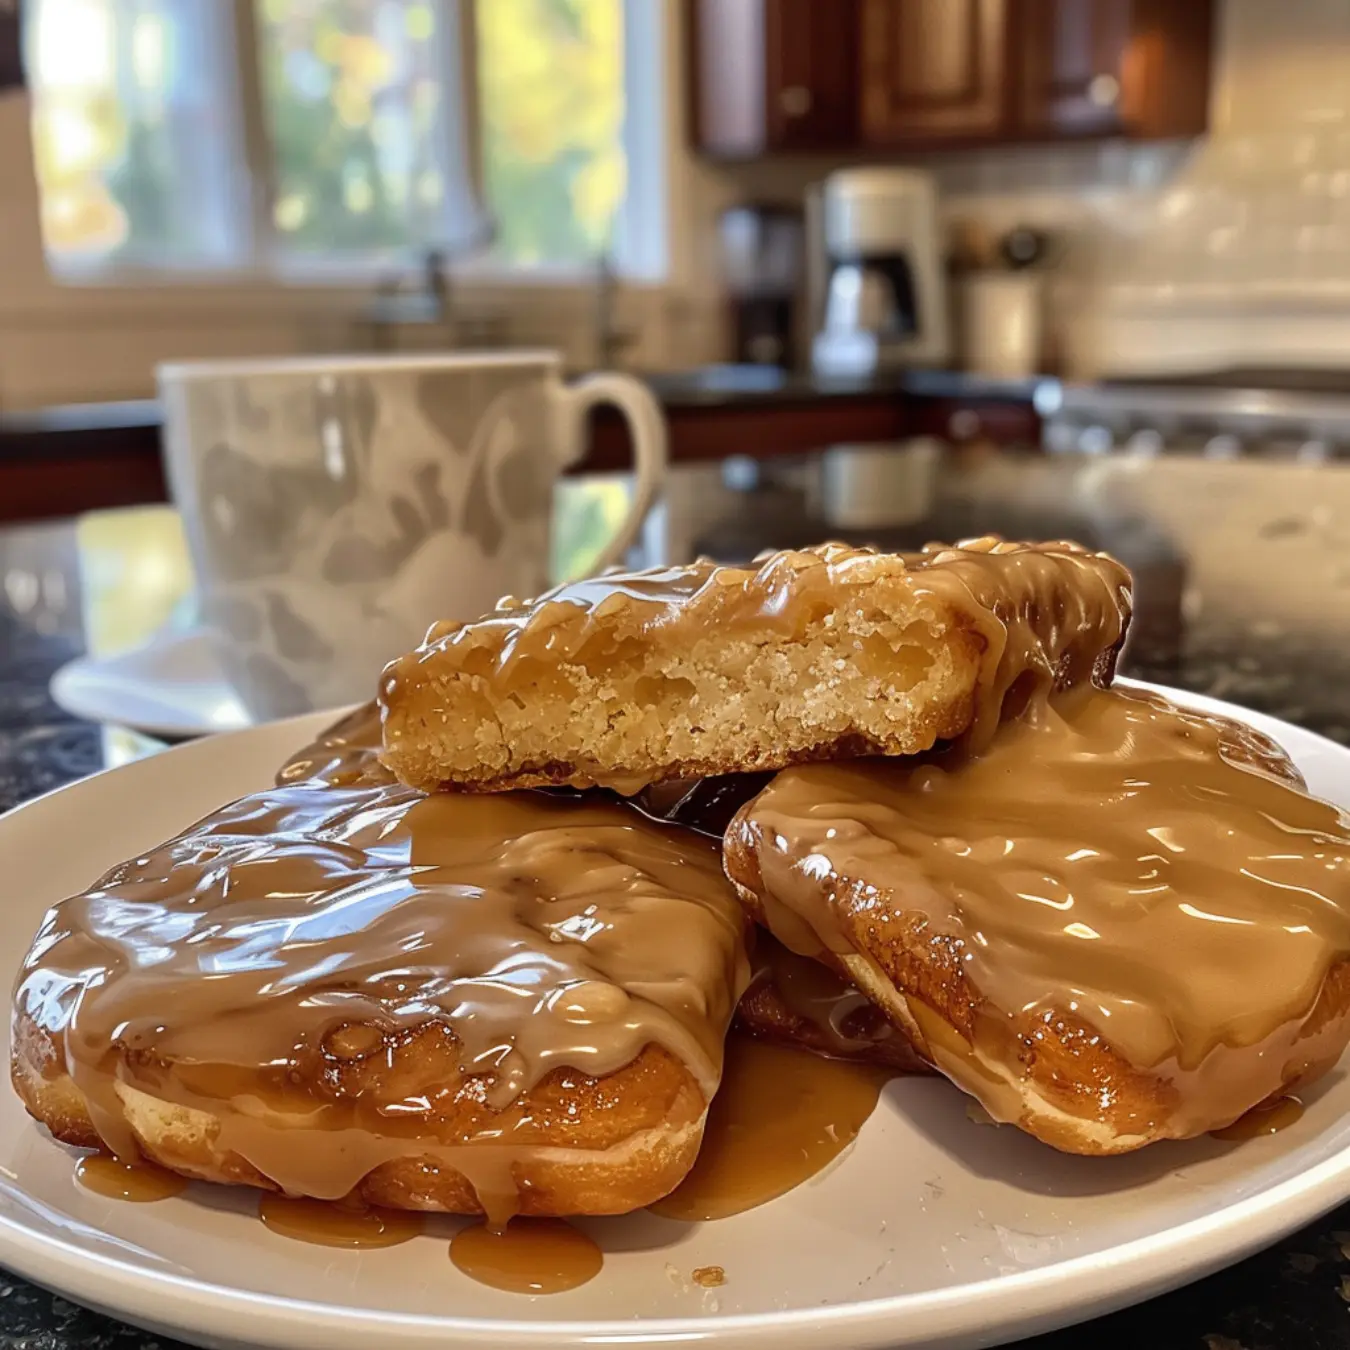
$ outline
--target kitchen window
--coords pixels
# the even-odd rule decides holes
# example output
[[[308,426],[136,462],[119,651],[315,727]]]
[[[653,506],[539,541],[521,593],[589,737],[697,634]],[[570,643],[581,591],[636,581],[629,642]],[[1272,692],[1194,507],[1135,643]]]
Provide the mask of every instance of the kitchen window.
[[[25,42],[45,251],[51,271],[67,283],[269,274],[293,281],[330,280],[406,266],[430,253],[469,258],[465,268],[497,278],[579,279],[607,255],[621,275],[657,280],[665,273],[660,0],[27,0]]]

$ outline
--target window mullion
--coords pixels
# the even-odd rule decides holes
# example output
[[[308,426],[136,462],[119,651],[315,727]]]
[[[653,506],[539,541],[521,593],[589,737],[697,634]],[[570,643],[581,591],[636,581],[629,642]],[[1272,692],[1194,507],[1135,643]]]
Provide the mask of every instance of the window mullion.
[[[237,77],[237,111],[239,122],[243,181],[239,197],[247,217],[250,263],[259,270],[270,270],[275,262],[274,208],[276,191],[275,163],[267,127],[256,21],[253,0],[233,0],[234,42]]]
[[[612,247],[621,273],[651,280],[665,277],[668,272],[668,234],[666,112],[664,54],[673,35],[664,5],[654,5],[645,0],[623,0],[625,118],[623,136],[628,186],[614,222]]]
[[[459,51],[459,87],[463,135],[469,180],[479,202],[486,202],[483,171],[481,108],[478,85],[478,57],[476,7],[480,0],[449,0],[455,12]]]
[[[441,41],[439,76],[443,93],[438,134],[440,162],[446,188],[442,226],[448,229],[453,252],[475,243],[487,225],[483,185],[477,69],[477,49],[474,11],[477,0],[441,0],[439,7]]]

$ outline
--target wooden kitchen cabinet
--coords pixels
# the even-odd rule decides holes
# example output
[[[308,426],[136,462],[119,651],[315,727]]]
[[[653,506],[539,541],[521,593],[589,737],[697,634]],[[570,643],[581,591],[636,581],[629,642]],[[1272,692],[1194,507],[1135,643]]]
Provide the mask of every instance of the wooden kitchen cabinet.
[[[694,139],[700,149],[717,157],[752,157],[777,152],[815,151],[848,154],[1109,136],[1155,139],[1198,135],[1206,129],[1215,8],[1213,0],[687,0]]]
[[[846,151],[858,145],[858,0],[688,0],[695,139],[701,148],[722,157],[749,157],[773,151]]]
[[[1207,127],[1214,5],[1204,0],[1011,0],[1013,29],[1012,82],[1016,99],[1011,135],[1028,140],[1123,135],[1146,139],[1194,136]]]
[[[1077,0],[1016,0],[1016,127],[1032,135],[1045,137],[1118,134],[1122,129],[1122,73],[1131,38],[1133,0],[1095,0],[1090,5]]]
[[[1000,137],[1006,127],[1006,0],[861,0],[861,57],[860,66],[861,140],[868,146],[917,146],[966,140],[986,141]]]

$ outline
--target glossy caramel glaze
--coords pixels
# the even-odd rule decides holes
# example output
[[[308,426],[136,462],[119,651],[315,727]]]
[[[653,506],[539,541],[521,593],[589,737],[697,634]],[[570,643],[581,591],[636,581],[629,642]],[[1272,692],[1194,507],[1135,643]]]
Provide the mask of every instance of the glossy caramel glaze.
[[[382,740],[380,712],[377,702],[372,700],[325,729],[314,742],[293,754],[277,773],[276,781],[281,787],[313,779],[337,787],[379,786],[391,784],[396,780],[378,758]]]
[[[923,1052],[1002,1120],[1020,1120],[1037,1059],[1055,1055],[1079,1096],[1067,1115],[1115,1123],[1095,1142],[1114,1149],[1162,1135],[1186,1136],[1227,1123],[1290,1082],[1335,1060],[1348,1034],[1343,996],[1313,1015],[1329,977],[1350,956],[1350,831],[1338,810],[1301,792],[1296,773],[1272,744],[1247,728],[1177,708],[1155,694],[1090,689],[1035,705],[983,754],[954,754],[919,763],[881,762],[813,766],[784,772],[742,813],[728,835],[729,871],[750,886],[768,924],[785,944],[803,954],[864,954],[901,995],[895,1007]],[[1141,1090],[1127,1070],[1147,1070],[1147,1090],[1130,1122],[1117,1113],[1121,1093]]]
[[[773,775],[768,773],[722,775],[693,780],[674,780],[650,785],[629,800],[634,807],[653,818],[680,825],[720,841],[737,811],[767,785]]]
[[[259,1217],[264,1226],[278,1235],[317,1245],[351,1249],[373,1249],[399,1245],[419,1235],[425,1226],[421,1214],[379,1209],[359,1204],[347,1204],[265,1193],[259,1201]]]
[[[737,1026],[756,1036],[836,1058],[861,1060],[909,1073],[932,1073],[931,1067],[918,1056],[904,1033],[888,1019],[885,1013],[848,980],[821,961],[792,952],[762,927],[755,934],[752,959],[753,978],[737,1009]]]
[[[1068,542],[1015,543],[989,536],[950,546],[935,544],[913,554],[889,555],[836,543],[761,555],[753,568],[720,565],[708,560],[632,573],[618,571],[562,585],[529,602],[506,596],[492,613],[474,622],[444,622],[432,626],[422,647],[389,665],[382,680],[382,701],[397,696],[400,680],[438,652],[469,642],[493,651],[493,676],[507,689],[519,663],[532,660],[555,662],[573,657],[591,635],[591,623],[624,610],[634,616],[639,630],[676,628],[696,613],[701,626],[712,618],[722,626],[766,628],[799,637],[814,617],[813,602],[826,587],[897,566],[911,574],[916,594],[936,599],[961,611],[986,639],[992,667],[1020,668],[1028,661],[1053,665],[1086,657],[1089,666],[1112,640],[1100,641],[1102,630],[1115,626],[1119,638],[1130,613],[1129,572],[1120,564]],[[1039,629],[1035,643],[1044,653],[1026,653],[1016,635],[1002,631],[1020,622]],[[704,636],[703,629],[688,634],[692,642]],[[1073,591],[1073,600],[1059,598],[1059,591]],[[1048,603],[1058,612],[1042,612]]]
[[[586,1122],[515,1117],[506,1138],[494,1117],[555,1070],[574,1071],[577,1091],[595,1097],[593,1127],[604,1130],[605,1091],[593,1085],[658,1046],[687,1068],[706,1104],[719,1082],[725,1031],[747,976],[743,915],[730,892],[715,844],[610,802],[565,801],[532,792],[475,798],[424,796],[400,787],[337,788],[313,781],[244,797],[48,912],[18,982],[15,1022],[49,1037],[55,1069],[70,1075],[102,1140],[124,1159],[138,1156],[120,1093],[126,1088],[219,1118],[218,1149],[237,1155],[289,1193],[333,1200],[350,1194],[371,1170],[392,1159],[423,1156],[460,1170],[499,1223],[515,1209],[514,1164],[542,1139],[558,1144]],[[407,1077],[409,1037],[431,1078]]]
[[[450,1259],[461,1272],[482,1284],[508,1292],[533,1295],[558,1293],[579,1287],[600,1273],[604,1261],[602,1250],[589,1236],[560,1219],[516,1219],[500,1232],[478,1223],[460,1230],[450,1244]]]
[[[970,724],[961,741],[969,752],[988,747],[1003,721],[1018,716],[1054,692],[1093,683],[1104,686],[1113,675],[1116,656],[1125,637],[1132,608],[1132,588],[1128,571],[1108,555],[1090,552],[1071,542],[1021,544],[986,536],[951,548],[934,543],[915,555],[905,555],[919,595],[949,609],[980,637],[983,653]]]
[[[124,1161],[104,1154],[93,1154],[82,1158],[76,1163],[75,1174],[77,1182],[84,1188],[105,1197],[134,1202],[151,1202],[173,1197],[183,1192],[189,1184],[185,1178],[149,1163]]]
[[[890,1071],[874,1066],[828,1059],[735,1032],[728,1042],[725,1080],[711,1108],[700,1154],[692,1172],[671,1195],[649,1207],[663,1217],[689,1221],[717,1220],[765,1204],[817,1175],[853,1141],[876,1106]]]
[[[615,573],[566,585],[524,604],[509,597],[482,620],[435,624],[421,647],[389,664],[380,680],[386,757],[400,778],[421,787],[454,786],[473,791],[546,783],[602,784],[631,795],[650,783],[868,753],[910,753],[964,731],[972,743],[986,744],[1011,697],[1017,707],[1040,691],[1092,678],[1107,682],[1128,623],[1131,600],[1129,573],[1113,559],[1065,542],[1023,544],[985,538],[898,556],[833,544],[766,555],[749,568],[699,563],[636,573]],[[721,713],[732,704],[718,660],[737,643],[752,664],[765,649],[782,650],[779,667],[757,666],[759,682],[775,685],[793,659],[815,654],[782,689],[778,709],[803,689],[816,690],[831,716],[818,726],[799,707],[776,724],[757,703],[753,726]],[[585,742],[539,731],[537,709],[573,722],[609,699],[615,714]],[[665,735],[651,740],[643,713],[660,715]],[[720,742],[706,739],[720,725]]]

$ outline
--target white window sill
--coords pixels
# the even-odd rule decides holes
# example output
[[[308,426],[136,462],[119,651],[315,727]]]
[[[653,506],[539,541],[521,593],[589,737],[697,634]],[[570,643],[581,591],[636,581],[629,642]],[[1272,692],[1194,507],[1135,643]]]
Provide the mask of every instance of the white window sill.
[[[163,272],[138,274],[128,269],[115,274],[86,275],[79,281],[53,280],[29,289],[26,294],[0,294],[0,323],[127,322],[152,325],[200,317],[325,316],[339,315],[354,321],[363,319],[383,297],[379,287],[398,276],[405,283],[401,295],[417,297],[416,274],[350,267],[340,271],[270,274],[237,271],[176,273],[168,280]],[[470,273],[455,273],[449,278],[449,314],[484,308],[570,313],[595,304],[596,276],[484,269]],[[621,292],[663,293],[665,284],[622,280],[618,285]]]
[[[265,266],[231,264],[205,265],[123,262],[111,267],[96,261],[47,263],[53,285],[70,288],[203,287],[247,284],[289,286],[375,285],[391,281],[418,282],[425,274],[425,255],[397,254],[347,258],[337,255],[287,258]],[[598,263],[513,265],[490,257],[449,264],[443,272],[451,286],[480,283],[496,286],[593,286],[601,273]],[[664,278],[640,274],[618,274],[618,280],[625,285],[658,285]]]

